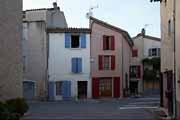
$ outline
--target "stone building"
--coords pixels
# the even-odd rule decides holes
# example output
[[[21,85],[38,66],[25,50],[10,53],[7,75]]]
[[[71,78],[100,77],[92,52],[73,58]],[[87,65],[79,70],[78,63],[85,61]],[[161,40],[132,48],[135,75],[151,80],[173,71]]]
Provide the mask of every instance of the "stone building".
[[[47,28],[57,28],[55,27],[63,28],[67,28],[67,23],[64,14],[57,5],[57,3],[53,3],[53,8],[47,8],[37,9],[27,10],[23,12],[23,42],[22,40],[23,48],[23,67],[24,73],[23,90],[23,94],[26,99],[30,100],[34,99],[43,100],[47,99],[48,95],[48,73],[47,75],[48,69],[47,63],[48,55],[48,43]]]
[[[161,3],[161,32],[162,44],[161,49],[162,47],[161,58],[161,68],[163,83],[163,99],[162,103],[164,108],[166,108],[170,116],[175,117],[176,115],[177,119],[180,119],[180,26],[180,1],[178,0],[162,0]]]
[[[21,48],[22,20],[22,0],[0,0],[0,100],[4,100],[13,98],[22,97],[22,66],[21,52]]]

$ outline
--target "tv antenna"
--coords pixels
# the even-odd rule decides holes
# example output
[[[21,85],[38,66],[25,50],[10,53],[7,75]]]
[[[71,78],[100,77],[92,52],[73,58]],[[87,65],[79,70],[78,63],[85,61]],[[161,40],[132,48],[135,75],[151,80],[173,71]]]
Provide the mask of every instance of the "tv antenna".
[[[93,16],[93,10],[97,8],[99,8],[99,6],[97,4],[96,6],[92,6],[89,8],[89,12],[87,14],[86,12],[86,17],[89,18],[92,16]]]

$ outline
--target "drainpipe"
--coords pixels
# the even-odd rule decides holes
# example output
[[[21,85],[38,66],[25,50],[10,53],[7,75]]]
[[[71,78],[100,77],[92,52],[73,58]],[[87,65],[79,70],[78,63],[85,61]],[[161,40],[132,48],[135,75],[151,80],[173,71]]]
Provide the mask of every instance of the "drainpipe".
[[[173,97],[174,95],[173,99],[174,98],[173,102],[174,101],[173,107],[174,105],[173,110],[173,119],[177,120],[175,119],[177,119],[177,110],[176,95],[176,25],[175,27],[176,23],[176,0],[174,0],[173,9],[173,22],[174,20],[173,24],[174,28],[173,26],[173,34],[174,48],[174,76],[173,83],[174,81],[173,87],[174,85],[173,90]]]
[[[122,40],[122,78],[121,76],[122,80],[122,94],[123,92],[122,96],[124,97],[124,83],[123,79],[124,79],[123,75],[124,71],[124,52],[123,47],[124,49],[123,45],[124,47],[123,43],[124,44],[123,42],[124,38]]]

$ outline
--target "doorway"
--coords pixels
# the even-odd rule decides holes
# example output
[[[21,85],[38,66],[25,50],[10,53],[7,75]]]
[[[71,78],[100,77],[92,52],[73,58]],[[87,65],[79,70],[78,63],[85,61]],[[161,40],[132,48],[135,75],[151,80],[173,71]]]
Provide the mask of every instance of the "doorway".
[[[33,100],[33,99],[35,95],[35,83],[30,81],[24,81],[23,84],[23,95],[26,100]]]
[[[112,78],[102,78],[104,79],[100,79],[99,82],[99,88],[100,96],[103,97],[112,97]]]
[[[86,99],[87,97],[87,81],[78,81],[78,98],[81,99]]]
[[[130,81],[130,91],[131,95],[137,95],[138,93],[138,81]]]

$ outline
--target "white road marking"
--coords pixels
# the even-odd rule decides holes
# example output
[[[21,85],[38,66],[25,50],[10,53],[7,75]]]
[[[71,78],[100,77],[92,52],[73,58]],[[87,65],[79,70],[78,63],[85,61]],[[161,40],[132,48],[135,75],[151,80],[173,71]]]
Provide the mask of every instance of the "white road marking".
[[[121,110],[132,109],[157,109],[159,107],[135,107],[131,106],[133,107],[122,107],[118,108]]]
[[[132,105],[138,104],[136,105],[147,104],[158,104],[160,102],[134,102],[132,103],[128,103]]]

